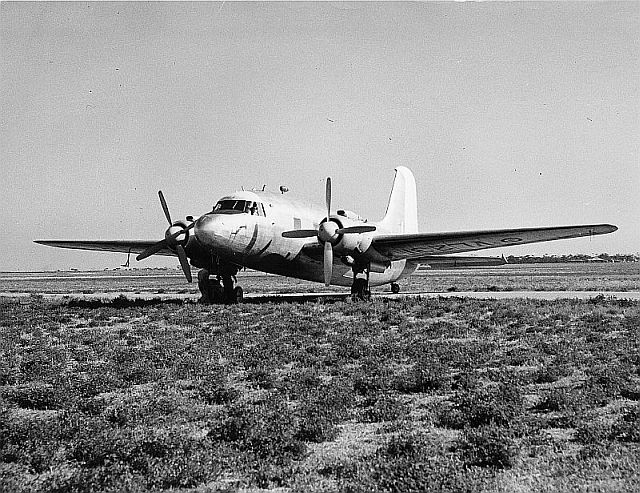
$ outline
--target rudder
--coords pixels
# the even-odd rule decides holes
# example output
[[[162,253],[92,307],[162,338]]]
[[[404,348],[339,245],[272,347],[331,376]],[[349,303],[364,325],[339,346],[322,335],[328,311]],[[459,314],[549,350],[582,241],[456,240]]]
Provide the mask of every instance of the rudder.
[[[400,166],[396,168],[396,172],[385,216],[379,224],[380,228],[386,232],[393,233],[418,233],[416,184],[412,172],[406,167]]]

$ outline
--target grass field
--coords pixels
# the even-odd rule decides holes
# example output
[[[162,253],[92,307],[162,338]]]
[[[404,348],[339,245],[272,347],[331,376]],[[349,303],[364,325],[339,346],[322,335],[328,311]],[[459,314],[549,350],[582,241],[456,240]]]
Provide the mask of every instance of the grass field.
[[[206,307],[190,303],[135,302],[123,297],[109,303],[68,300],[46,301],[36,296],[0,302],[0,491],[35,492],[109,491],[249,491],[334,492],[403,491],[562,491],[640,491],[640,303],[597,298],[588,301],[484,300],[463,299],[381,300],[364,303],[289,303]]]

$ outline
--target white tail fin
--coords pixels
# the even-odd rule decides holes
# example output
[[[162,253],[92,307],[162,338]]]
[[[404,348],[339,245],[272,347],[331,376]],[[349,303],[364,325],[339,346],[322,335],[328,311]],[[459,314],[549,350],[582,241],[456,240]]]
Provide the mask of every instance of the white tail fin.
[[[390,233],[418,233],[416,184],[413,174],[408,168],[400,166],[396,168],[396,175],[394,181],[385,216],[379,224],[381,230]]]

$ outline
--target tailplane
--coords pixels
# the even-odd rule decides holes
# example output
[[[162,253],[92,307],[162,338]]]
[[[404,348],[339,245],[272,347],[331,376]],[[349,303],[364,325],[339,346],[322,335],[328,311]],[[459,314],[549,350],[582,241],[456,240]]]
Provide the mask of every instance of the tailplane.
[[[406,167],[400,166],[396,168],[396,174],[392,188],[385,216],[379,224],[381,232],[396,233],[418,233],[416,184],[412,172]]]

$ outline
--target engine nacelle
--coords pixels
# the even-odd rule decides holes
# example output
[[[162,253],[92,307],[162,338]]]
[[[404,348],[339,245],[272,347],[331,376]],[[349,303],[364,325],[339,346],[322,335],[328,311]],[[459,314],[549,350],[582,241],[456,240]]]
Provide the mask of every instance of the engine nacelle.
[[[363,218],[354,212],[353,211],[345,210],[338,210],[336,215],[347,218],[351,220],[362,222],[366,222],[366,219]]]
[[[334,244],[334,251],[340,255],[354,255],[356,256],[364,252],[371,246],[372,238],[371,233],[347,233],[341,235],[338,242]],[[351,220],[345,217],[340,217],[335,219],[331,218],[342,227],[361,226],[363,225],[362,221]]]
[[[352,233],[342,235],[342,238],[340,242],[334,246],[335,252],[341,255],[345,255],[349,254],[356,255],[363,253],[370,247],[372,240],[371,234],[365,233],[362,234]]]

